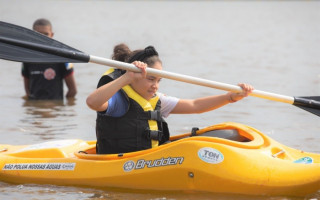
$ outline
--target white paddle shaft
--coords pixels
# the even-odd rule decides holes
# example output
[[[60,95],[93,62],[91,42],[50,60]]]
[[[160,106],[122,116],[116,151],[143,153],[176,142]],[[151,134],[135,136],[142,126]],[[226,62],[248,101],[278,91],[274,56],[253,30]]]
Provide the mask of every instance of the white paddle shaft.
[[[233,85],[218,82],[199,78],[181,74],[159,70],[151,68],[147,68],[147,74],[154,76],[165,78],[197,85],[209,87],[222,90],[235,92],[239,92],[242,90],[241,87]],[[136,72],[140,72],[140,70],[132,64],[116,61],[114,60],[90,55],[90,61],[88,62],[105,65],[116,68]],[[290,104],[294,104],[294,97],[286,96],[268,92],[260,91],[255,89],[249,96],[253,96],[266,99]]]

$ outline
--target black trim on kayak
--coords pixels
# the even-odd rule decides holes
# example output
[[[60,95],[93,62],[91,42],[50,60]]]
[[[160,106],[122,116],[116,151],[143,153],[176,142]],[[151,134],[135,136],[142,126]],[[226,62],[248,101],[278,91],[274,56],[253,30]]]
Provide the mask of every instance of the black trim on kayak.
[[[239,134],[239,132],[235,129],[223,129],[219,130],[214,130],[206,132],[202,134],[197,135],[197,136],[214,137],[226,139],[234,141],[242,142],[246,142],[250,141],[249,139]]]
[[[214,130],[210,130],[206,132],[199,134],[195,133],[200,129],[195,127],[191,129],[193,130],[192,131],[189,136],[183,137],[184,138],[179,138],[176,140],[174,140],[168,141],[168,143],[182,139],[190,137],[214,137],[221,138],[234,141],[241,142],[247,142],[251,141],[251,140],[241,135],[240,134],[237,129],[226,129]]]

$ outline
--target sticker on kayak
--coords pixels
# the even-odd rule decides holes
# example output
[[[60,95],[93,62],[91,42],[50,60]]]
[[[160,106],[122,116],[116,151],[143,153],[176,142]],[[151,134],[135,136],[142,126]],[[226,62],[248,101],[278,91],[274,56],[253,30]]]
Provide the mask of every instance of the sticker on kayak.
[[[76,163],[15,163],[17,164],[12,163],[10,164],[5,164],[2,170],[58,170],[73,171],[75,168]]]
[[[76,144],[79,140],[74,139],[72,140],[61,140],[45,142],[32,145],[30,145],[15,152],[20,152],[30,150],[40,149],[57,148],[61,148],[69,146]]]
[[[201,160],[208,163],[215,164],[221,163],[224,159],[224,158],[223,154],[219,151],[215,149],[208,147],[203,147],[205,148],[201,148],[198,152],[198,155]]]
[[[301,158],[297,160],[294,161],[294,163],[308,164],[312,164],[313,163],[313,159],[310,157],[305,157]]]

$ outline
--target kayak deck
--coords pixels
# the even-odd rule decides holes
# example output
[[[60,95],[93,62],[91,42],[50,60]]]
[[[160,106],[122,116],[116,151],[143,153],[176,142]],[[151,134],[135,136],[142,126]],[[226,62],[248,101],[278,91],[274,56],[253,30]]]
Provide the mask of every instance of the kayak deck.
[[[36,183],[96,187],[109,187],[150,190],[198,191],[258,195],[282,195],[301,196],[315,192],[320,189],[320,155],[290,148],[275,141],[253,128],[245,125],[230,122],[212,126],[198,130],[191,138],[189,133],[171,137],[170,142],[155,148],[135,152],[103,155],[97,155],[95,149],[95,141],[71,140],[50,141],[38,144],[17,146],[11,145],[0,145],[0,180],[15,183]],[[238,133],[229,138],[214,137],[224,132],[230,134],[230,129],[232,134]]]

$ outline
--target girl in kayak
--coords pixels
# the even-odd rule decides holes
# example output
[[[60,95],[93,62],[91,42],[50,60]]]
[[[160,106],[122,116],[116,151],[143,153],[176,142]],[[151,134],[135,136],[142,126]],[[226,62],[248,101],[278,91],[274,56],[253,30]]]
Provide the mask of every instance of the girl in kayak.
[[[229,92],[225,94],[205,97],[194,99],[177,99],[179,98],[164,95],[158,92],[160,77],[151,76],[146,73],[146,67],[162,70],[162,63],[157,52],[154,47],[149,46],[142,50],[131,51],[126,44],[118,44],[114,49],[112,59],[133,64],[142,71],[140,72],[134,72],[115,69],[108,70],[100,79],[97,89],[88,96],[86,101],[88,106],[97,112],[96,130],[97,142],[97,154],[123,153],[137,151],[154,147],[162,144],[169,140],[169,131],[166,123],[163,118],[171,114],[182,114],[201,113],[210,111],[231,103],[237,102],[247,96],[254,89],[251,85],[242,83],[238,84],[243,90],[238,93]]]

